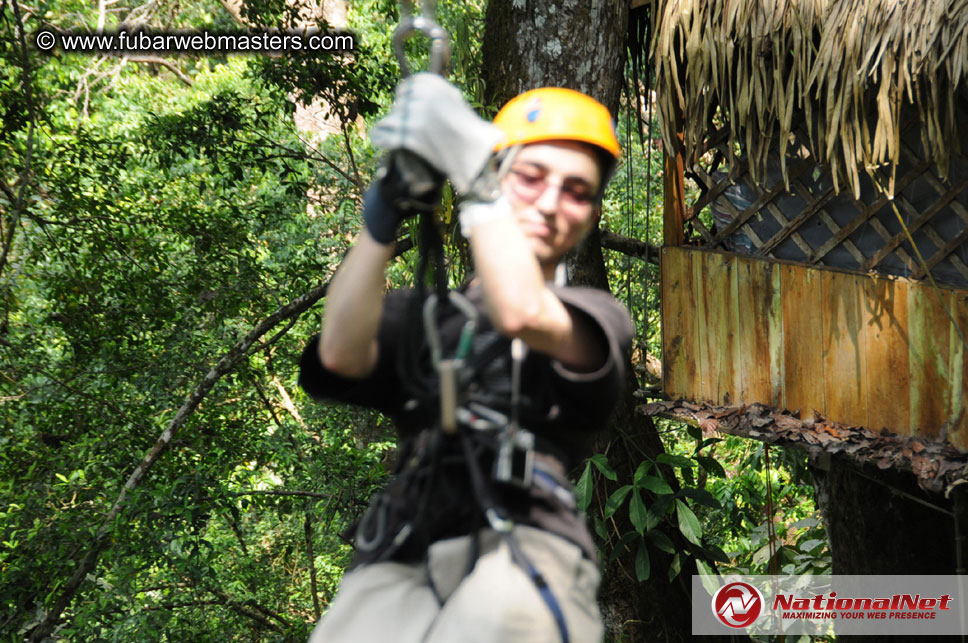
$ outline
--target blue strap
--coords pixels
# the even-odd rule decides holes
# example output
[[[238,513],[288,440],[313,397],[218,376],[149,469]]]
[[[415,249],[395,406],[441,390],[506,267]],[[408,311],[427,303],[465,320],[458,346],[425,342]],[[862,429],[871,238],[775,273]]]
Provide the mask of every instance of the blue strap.
[[[563,643],[570,643],[569,633],[562,609],[546,581],[537,569],[530,561],[510,532],[506,532],[504,537],[511,551],[513,561],[523,569],[534,584],[542,599],[553,615]]]
[[[562,643],[569,643],[569,635],[567,626],[563,612],[560,605],[549,587],[543,577],[533,565],[532,565],[528,571],[530,577],[537,588],[539,593],[554,617],[562,639]]]

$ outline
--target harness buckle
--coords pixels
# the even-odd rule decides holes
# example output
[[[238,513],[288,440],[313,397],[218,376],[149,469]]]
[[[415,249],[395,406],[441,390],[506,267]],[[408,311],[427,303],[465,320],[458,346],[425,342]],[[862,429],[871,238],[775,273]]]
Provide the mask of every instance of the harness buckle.
[[[533,482],[535,465],[534,435],[528,431],[519,430],[512,435],[506,436],[501,440],[495,460],[493,470],[493,479],[498,482],[526,489],[530,488]]]

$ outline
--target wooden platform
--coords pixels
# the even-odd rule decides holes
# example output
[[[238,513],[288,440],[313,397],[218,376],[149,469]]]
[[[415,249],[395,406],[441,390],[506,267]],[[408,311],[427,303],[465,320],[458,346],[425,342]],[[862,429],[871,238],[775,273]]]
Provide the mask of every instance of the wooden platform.
[[[637,411],[646,415],[669,418],[700,428],[705,435],[730,434],[807,452],[818,466],[823,466],[824,458],[834,457],[841,458],[859,467],[869,466],[913,473],[919,487],[932,492],[947,494],[953,486],[963,484],[968,480],[968,453],[961,452],[948,444],[935,441],[875,432],[862,427],[851,427],[822,418],[802,420],[789,413],[760,404],[725,406],[693,403],[681,400],[653,402],[639,406]]]
[[[968,336],[968,293],[895,277],[865,275],[691,247],[666,247],[661,251],[664,391],[671,397],[719,405],[760,404],[796,412],[804,419],[815,413],[841,424],[950,443],[962,451],[968,451],[968,379],[965,375],[968,353],[963,337]]]

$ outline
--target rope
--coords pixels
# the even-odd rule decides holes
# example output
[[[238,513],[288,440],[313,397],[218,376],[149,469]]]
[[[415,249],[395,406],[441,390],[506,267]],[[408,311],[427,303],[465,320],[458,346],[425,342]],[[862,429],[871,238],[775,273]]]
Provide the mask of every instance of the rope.
[[[776,508],[773,502],[772,475],[772,468],[770,458],[770,448],[769,444],[764,444],[764,464],[767,476],[766,478],[767,494],[766,504],[768,543],[770,557],[769,564],[769,573],[772,578],[773,584],[773,594],[776,595],[779,581],[779,562],[777,559],[777,537],[775,525]],[[779,639],[780,643],[784,643],[785,635],[780,634]]]
[[[635,184],[631,164],[632,158],[631,151],[632,141],[630,112],[632,101],[631,91],[626,83],[627,102],[629,106],[626,112],[626,128],[625,135],[626,141],[625,152],[626,162],[625,183],[626,235],[629,239],[633,238],[635,202],[634,188]],[[632,270],[631,257],[626,253],[625,258],[626,288],[626,304],[634,320],[635,314],[631,286],[631,274]]]
[[[776,508],[773,502],[772,475],[772,468],[770,458],[770,446],[764,443],[764,466],[766,470],[766,478],[767,494],[766,503],[767,523],[768,543],[770,556],[769,569],[769,574],[775,577],[779,574],[777,555],[776,557],[777,549],[776,544],[777,538],[775,526]]]

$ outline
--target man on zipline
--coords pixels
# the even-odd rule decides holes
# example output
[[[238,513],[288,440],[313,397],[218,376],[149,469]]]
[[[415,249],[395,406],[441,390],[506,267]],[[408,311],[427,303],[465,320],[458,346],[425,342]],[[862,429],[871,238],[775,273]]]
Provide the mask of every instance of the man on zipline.
[[[339,268],[328,291],[321,333],[310,341],[301,358],[300,384],[312,396],[376,408],[393,419],[401,435],[396,473],[355,528],[355,561],[310,640],[340,643],[425,642],[441,643],[598,642],[603,634],[596,596],[600,578],[595,549],[565,473],[590,455],[593,433],[604,426],[623,388],[625,361],[633,330],[626,310],[608,292],[553,284],[559,261],[596,223],[605,186],[620,153],[609,112],[592,98],[567,89],[545,88],[526,93],[507,103],[491,125],[477,116],[454,87],[438,76],[420,73],[401,82],[390,114],[371,131],[371,141],[401,162],[410,153],[447,178],[464,200],[460,210],[461,231],[469,240],[476,276],[457,294],[435,293],[427,306],[422,288],[384,292],[385,269],[392,256],[397,227],[416,202],[434,202],[440,189],[425,190],[400,167],[382,172],[363,199],[365,228]]]

